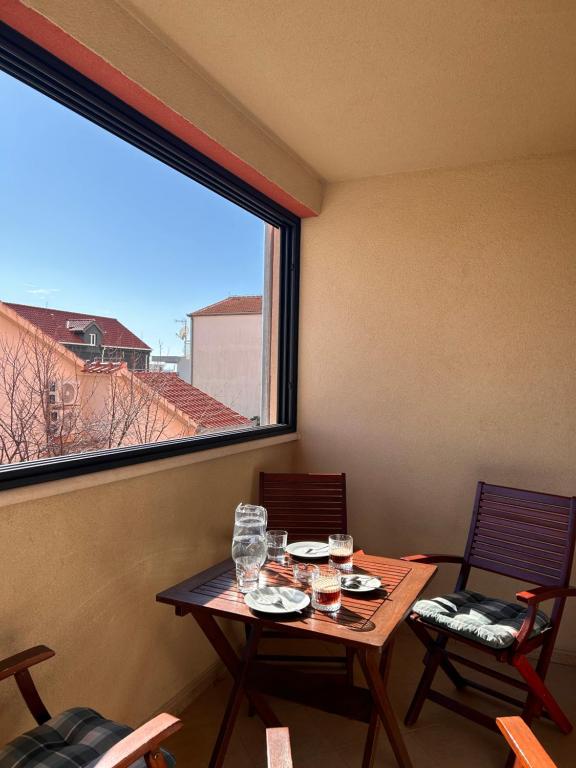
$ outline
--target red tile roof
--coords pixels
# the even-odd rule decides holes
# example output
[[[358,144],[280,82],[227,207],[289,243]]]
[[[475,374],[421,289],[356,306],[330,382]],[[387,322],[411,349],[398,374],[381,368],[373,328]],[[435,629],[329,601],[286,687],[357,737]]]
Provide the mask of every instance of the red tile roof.
[[[177,373],[155,372],[134,372],[137,376],[147,384],[160,392],[163,397],[189,416],[202,428],[212,430],[216,428],[250,426],[252,422],[214,398],[183,380]]]
[[[5,302],[5,304],[56,341],[63,344],[79,344],[79,337],[68,324],[72,321],[73,327],[79,327],[86,320],[92,321],[99,327],[103,334],[103,345],[108,347],[129,348],[147,350],[152,349],[117,320],[113,318],[18,304]]]
[[[78,320],[80,319],[67,320],[66,325],[71,331],[76,332],[81,332],[85,331],[88,326],[95,323],[95,318],[88,318],[90,319]]]
[[[127,370],[127,364],[125,361],[115,362],[106,362],[93,361],[84,363],[83,372],[88,373],[115,373],[123,368]]]
[[[218,315],[255,314],[262,314],[262,296],[258,295],[249,295],[247,296],[231,296],[214,304],[208,306],[191,313],[191,316]]]

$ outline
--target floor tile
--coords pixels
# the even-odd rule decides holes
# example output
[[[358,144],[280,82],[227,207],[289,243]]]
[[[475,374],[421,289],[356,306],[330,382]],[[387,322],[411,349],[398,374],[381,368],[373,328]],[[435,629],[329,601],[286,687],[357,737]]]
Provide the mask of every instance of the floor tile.
[[[502,738],[430,702],[426,703],[417,725],[406,729],[401,722],[421,673],[423,652],[414,637],[403,628],[396,643],[389,685],[390,698],[399,718],[404,738],[415,768],[503,768],[507,750]],[[357,768],[361,766],[366,725],[279,699],[270,699],[270,704],[284,725],[289,726],[295,768]],[[207,766],[230,688],[230,681],[224,677],[187,709],[183,716],[185,727],[171,739],[168,745],[182,768],[198,768]],[[266,768],[265,731],[257,717],[249,717],[245,703],[241,709],[224,768]],[[576,735],[564,736],[548,721],[537,721],[534,730],[560,768],[573,768],[576,764]],[[576,722],[576,667],[553,664],[548,677],[549,684],[570,718]],[[434,686],[454,697],[481,707],[492,716],[512,713],[504,705],[481,694],[455,691],[451,683],[440,673]],[[379,739],[374,768],[395,767],[395,759],[383,732]],[[361,684],[361,674],[356,670],[357,684]],[[279,645],[272,653],[281,650]]]

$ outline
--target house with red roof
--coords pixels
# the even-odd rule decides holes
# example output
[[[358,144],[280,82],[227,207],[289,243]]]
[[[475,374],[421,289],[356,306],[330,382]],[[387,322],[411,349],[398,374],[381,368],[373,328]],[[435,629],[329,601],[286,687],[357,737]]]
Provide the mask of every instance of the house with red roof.
[[[234,295],[189,313],[191,346],[190,359],[191,364],[190,383],[254,422],[258,423],[261,413],[262,359],[263,340],[262,295]]]
[[[148,370],[151,348],[115,318],[12,303],[4,303],[9,307],[48,336],[64,346],[84,361],[116,362],[125,361],[129,370]]]
[[[251,421],[201,390],[186,382],[176,372],[136,372],[135,375],[148,386],[158,392],[182,412],[189,416],[196,426],[196,433],[216,432],[225,429],[247,427],[251,426]]]
[[[0,302],[0,464],[10,463],[131,445],[137,445],[251,426],[250,420],[173,374],[130,371],[126,360],[84,360],[74,352],[72,344],[58,341],[62,326],[53,327],[51,333],[44,331],[34,314],[35,323],[29,320],[11,304]],[[92,327],[74,319],[69,332]]]

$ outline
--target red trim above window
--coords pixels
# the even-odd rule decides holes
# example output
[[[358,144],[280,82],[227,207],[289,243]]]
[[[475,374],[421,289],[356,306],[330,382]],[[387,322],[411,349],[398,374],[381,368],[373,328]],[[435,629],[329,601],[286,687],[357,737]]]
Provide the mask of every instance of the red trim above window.
[[[201,130],[130,79],[36,11],[24,5],[18,0],[0,0],[0,19],[7,24],[87,77],[185,142],[296,215],[304,219],[318,214],[294,198],[251,166],[215,141]]]

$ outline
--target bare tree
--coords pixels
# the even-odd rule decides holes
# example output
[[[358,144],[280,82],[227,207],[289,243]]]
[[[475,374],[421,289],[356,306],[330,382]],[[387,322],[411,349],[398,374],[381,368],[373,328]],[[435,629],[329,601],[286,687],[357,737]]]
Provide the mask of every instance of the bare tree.
[[[41,332],[22,331],[13,338],[0,333],[0,463],[12,463],[101,449],[154,442],[191,433],[192,428],[176,429],[177,413],[164,399],[161,387],[149,387],[125,368],[125,363],[91,367],[78,359],[66,362],[64,355],[70,354]]]
[[[145,444],[167,439],[169,431],[174,432],[176,416],[176,411],[167,404],[163,395],[163,387],[151,387],[132,373],[125,371],[117,373],[110,372],[104,406],[97,419],[99,423],[99,442],[101,447],[110,448],[134,444]],[[181,428],[174,437],[184,436],[190,432]]]
[[[82,431],[79,426],[82,416],[79,406],[79,384],[76,372],[70,373],[57,349],[56,345],[40,333],[21,331],[14,339],[0,333],[0,459],[2,463],[11,463],[58,455],[81,450],[78,441]]]

